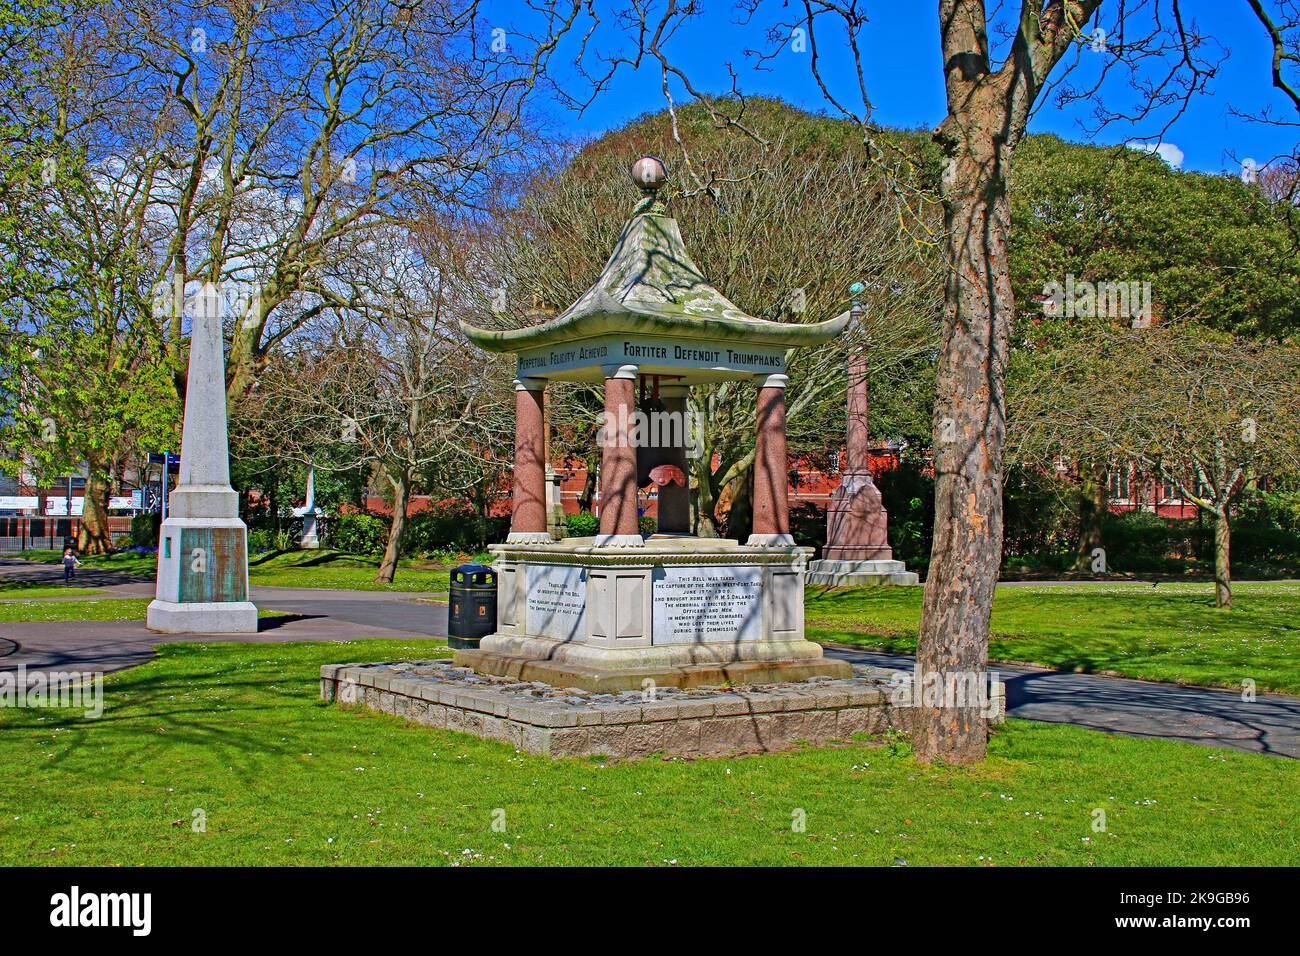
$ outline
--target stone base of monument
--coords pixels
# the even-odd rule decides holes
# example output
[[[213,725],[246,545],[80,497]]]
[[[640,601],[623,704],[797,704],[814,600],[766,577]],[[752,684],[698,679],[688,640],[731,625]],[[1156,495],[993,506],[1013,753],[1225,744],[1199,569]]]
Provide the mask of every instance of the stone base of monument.
[[[250,602],[201,602],[179,603],[155,600],[147,608],[146,627],[155,632],[177,634],[192,633],[235,634],[256,633],[258,629],[258,609]]]
[[[471,668],[476,673],[522,681],[541,681],[553,686],[576,687],[589,691],[606,693],[669,686],[686,688],[714,685],[802,681],[818,677],[845,677],[851,668],[846,663],[832,660],[742,661],[726,663],[686,663],[656,667],[638,667],[621,670],[597,665],[591,666],[569,661],[550,661],[544,655],[515,657],[474,649],[455,653],[455,664]],[[546,650],[564,650],[549,646]]]
[[[855,737],[910,729],[912,712],[905,683],[900,686],[899,675],[877,668],[853,667],[849,676],[792,683],[759,684],[742,687],[655,688],[653,692],[597,693],[539,682],[481,675],[444,659],[390,663],[323,665],[319,690],[323,700],[367,707],[424,724],[503,742],[520,750],[554,757],[600,755],[630,758],[654,754],[704,756],[789,749],[799,745],[851,740]],[[989,717],[997,722],[1006,709],[1002,684],[995,684],[989,700]]]
[[[497,631],[483,638],[477,650],[457,651],[456,662],[481,674],[605,692],[649,687],[806,680],[815,677],[848,677],[848,664],[823,658],[821,646],[804,639],[804,568],[811,550],[792,546],[742,546],[733,540],[680,537],[629,540],[625,543],[598,546],[593,538],[575,538],[549,544],[509,543],[492,547],[498,583]]]
[[[809,585],[837,587],[860,586],[915,586],[919,584],[919,576],[914,572],[907,572],[904,562],[893,560],[864,560],[858,561],[820,560],[809,563],[806,578]]]
[[[215,516],[222,510],[234,510],[235,492],[228,490],[180,486],[170,494],[175,510],[161,525],[157,573],[156,599],[147,607],[146,625],[150,630],[166,633],[256,633],[258,629],[258,609],[248,599],[246,527],[239,518]]]

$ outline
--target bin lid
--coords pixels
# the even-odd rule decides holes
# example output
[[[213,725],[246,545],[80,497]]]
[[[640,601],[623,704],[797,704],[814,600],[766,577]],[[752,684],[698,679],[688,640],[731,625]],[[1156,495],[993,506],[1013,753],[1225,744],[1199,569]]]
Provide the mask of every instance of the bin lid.
[[[454,578],[458,576],[465,578],[471,578],[477,575],[486,573],[494,577],[495,573],[494,569],[490,566],[478,563],[470,563],[458,566],[452,569],[451,574]]]

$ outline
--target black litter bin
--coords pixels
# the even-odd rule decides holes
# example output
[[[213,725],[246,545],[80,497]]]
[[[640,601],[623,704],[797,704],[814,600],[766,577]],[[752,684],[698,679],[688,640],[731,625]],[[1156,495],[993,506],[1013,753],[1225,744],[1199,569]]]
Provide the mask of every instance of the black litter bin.
[[[455,649],[477,649],[481,638],[495,631],[497,616],[497,592],[496,573],[491,567],[480,564],[467,564],[453,568],[450,574],[450,591],[448,645]]]

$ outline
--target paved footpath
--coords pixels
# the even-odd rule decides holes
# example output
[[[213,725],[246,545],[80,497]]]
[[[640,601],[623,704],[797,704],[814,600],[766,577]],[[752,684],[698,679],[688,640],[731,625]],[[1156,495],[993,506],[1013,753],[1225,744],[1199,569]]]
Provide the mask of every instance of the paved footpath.
[[[180,641],[290,642],[428,638],[446,635],[447,610],[436,594],[253,587],[252,599],[260,607],[293,613],[295,617],[263,620],[258,635],[166,635],[150,633],[141,622],[0,623],[0,670],[68,669],[114,671],[148,662],[159,644]],[[1252,702],[1243,701],[1239,692],[1196,688],[995,663],[991,667],[1007,685],[1008,715],[1039,721],[1073,724],[1110,733],[1185,741],[1211,746],[1300,758],[1300,698],[1278,695],[1260,695]],[[83,567],[75,584],[105,588],[106,596],[152,596],[153,584]],[[911,671],[913,658],[836,646],[827,648],[828,655],[859,663]],[[61,580],[60,568],[0,557],[0,574],[42,584]],[[0,593],[0,599],[21,599],[22,590]]]
[[[1029,667],[1024,665],[991,664],[989,669],[1007,684],[1007,714],[1024,719],[1071,724],[1110,733],[1185,741],[1224,748],[1300,758],[1300,698],[1281,695],[1261,695],[1246,703],[1238,691],[1198,688]],[[827,656],[910,672],[915,662],[913,657],[836,646],[827,648]]]

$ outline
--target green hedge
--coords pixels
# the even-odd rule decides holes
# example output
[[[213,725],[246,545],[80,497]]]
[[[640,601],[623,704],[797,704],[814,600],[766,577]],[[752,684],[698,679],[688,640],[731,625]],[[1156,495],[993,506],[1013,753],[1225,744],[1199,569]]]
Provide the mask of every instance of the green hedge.
[[[412,517],[404,533],[403,551],[408,554],[425,555],[442,552],[478,552],[489,544],[503,541],[508,531],[509,519],[504,517],[486,517],[479,515],[468,503],[451,501],[438,503]]]
[[[599,520],[597,516],[589,512],[581,512],[573,514],[566,515],[566,532],[569,537],[588,537],[595,536],[599,529]]]
[[[387,544],[389,525],[389,519],[376,515],[358,512],[340,513],[327,523],[328,546],[334,549],[355,554],[382,554]]]
[[[160,537],[161,514],[153,512],[134,515],[131,520],[130,542],[131,546],[147,548],[158,548]]]

